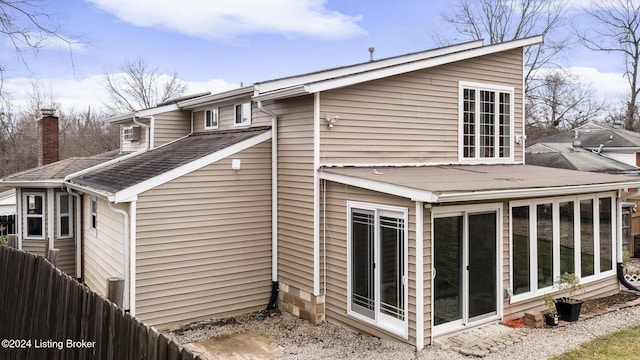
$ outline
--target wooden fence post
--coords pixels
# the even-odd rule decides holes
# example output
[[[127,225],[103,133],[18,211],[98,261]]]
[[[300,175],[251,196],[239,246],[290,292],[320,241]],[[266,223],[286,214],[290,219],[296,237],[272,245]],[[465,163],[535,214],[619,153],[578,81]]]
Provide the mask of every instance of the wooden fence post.
[[[108,299],[115,304],[120,308],[124,307],[123,306],[124,279],[116,277],[112,277],[107,279],[107,299]]]
[[[17,235],[15,234],[8,234],[7,237],[7,245],[12,248],[17,248]]]
[[[49,249],[47,252],[47,259],[52,265],[57,266],[57,263],[59,255],[59,249],[54,249]]]

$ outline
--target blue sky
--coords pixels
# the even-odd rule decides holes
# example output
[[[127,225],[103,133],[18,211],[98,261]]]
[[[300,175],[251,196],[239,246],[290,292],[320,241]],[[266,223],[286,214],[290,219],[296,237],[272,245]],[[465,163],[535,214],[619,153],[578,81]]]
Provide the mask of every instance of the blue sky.
[[[4,87],[19,104],[25,97],[31,82],[37,81],[41,90],[66,108],[84,109],[88,106],[97,107],[105,97],[99,83],[105,72],[115,73],[124,60],[142,57],[151,65],[169,73],[177,72],[179,77],[187,82],[191,93],[206,91],[222,91],[244,84],[365,61],[369,58],[368,47],[375,47],[375,58],[394,56],[436,47],[432,34],[436,31],[448,36],[442,15],[449,12],[454,0],[397,0],[393,2],[381,0],[354,1],[334,0],[187,0],[175,1],[141,0],[49,0],[43,5],[61,25],[61,30],[78,41],[70,48],[51,41],[50,46],[35,53],[27,50],[22,53],[28,66],[24,64],[8,41],[0,41],[0,64],[5,68]],[[564,66],[573,67],[598,89],[614,94],[625,89],[622,75],[623,63],[621,58],[590,52],[576,46],[560,60]],[[567,22],[580,21],[582,1],[576,1]]]

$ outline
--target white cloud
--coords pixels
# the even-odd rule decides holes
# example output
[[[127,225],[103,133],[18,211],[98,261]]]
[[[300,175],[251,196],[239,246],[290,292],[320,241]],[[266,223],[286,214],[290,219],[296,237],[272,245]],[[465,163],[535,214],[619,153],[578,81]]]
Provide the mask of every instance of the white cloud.
[[[82,79],[57,79],[51,78],[37,80],[37,86],[44,97],[52,99],[60,106],[65,109],[85,110],[89,107],[94,110],[98,110],[104,107],[103,102],[108,99],[108,95],[101,84],[103,80],[104,75],[95,75]],[[10,78],[4,80],[3,89],[9,96],[13,105],[20,108],[26,108],[29,102],[30,94],[32,92],[34,80],[29,78]],[[188,94],[194,94],[208,91],[209,92],[215,93],[237,88],[240,84],[233,84],[220,79],[213,79],[204,81],[186,82],[188,86]]]
[[[622,73],[612,72],[602,72],[595,68],[591,67],[569,67],[567,70],[571,73],[577,75],[582,82],[590,86],[598,97],[610,100],[616,100],[623,99],[629,92],[629,86],[627,81]]]
[[[366,33],[357,23],[362,18],[358,16],[349,16],[330,10],[325,6],[326,0],[218,0],[214,2],[206,0],[159,1],[155,0],[88,0],[103,10],[113,14],[122,20],[138,26],[168,29],[189,35],[208,39],[227,40],[243,35],[263,32],[290,35],[300,35],[324,38],[341,38]]]

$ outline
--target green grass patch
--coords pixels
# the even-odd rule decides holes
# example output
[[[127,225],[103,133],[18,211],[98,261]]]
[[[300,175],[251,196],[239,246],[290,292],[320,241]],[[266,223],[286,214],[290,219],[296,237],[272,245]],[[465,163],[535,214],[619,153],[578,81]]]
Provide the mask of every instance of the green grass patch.
[[[637,359],[640,355],[640,341],[637,340],[640,338],[640,325],[639,325],[598,338],[583,344],[578,348],[574,350],[552,358],[554,360],[603,359]]]

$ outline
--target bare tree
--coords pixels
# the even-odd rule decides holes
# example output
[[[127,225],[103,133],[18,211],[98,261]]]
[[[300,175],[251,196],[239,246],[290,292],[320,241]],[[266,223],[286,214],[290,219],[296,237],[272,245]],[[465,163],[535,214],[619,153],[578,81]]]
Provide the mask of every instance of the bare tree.
[[[567,7],[567,2],[563,0],[460,0],[452,9],[452,13],[444,16],[445,23],[453,27],[456,38],[452,41],[463,39],[486,40],[493,44],[539,35],[545,35],[544,44],[530,47],[526,49],[526,63],[525,84],[529,84],[528,80],[532,77],[535,71],[550,64],[559,52],[567,46],[568,42],[567,38],[552,38],[550,35],[552,31],[562,26]],[[436,42],[443,44],[453,42],[443,38],[439,35],[435,35]]]
[[[606,107],[603,101],[596,100],[592,90],[587,84],[583,84],[577,77],[560,69],[547,71],[538,79],[531,79],[530,93],[527,98],[526,113],[528,138],[532,139],[562,130],[569,130],[595,119],[603,118]]]
[[[109,95],[109,101],[104,103],[107,108],[117,114],[127,113],[156,106],[157,104],[182,95],[187,91],[187,85],[181,80],[177,76],[175,72],[171,75],[165,75],[157,68],[152,67],[142,58],[138,58],[132,61],[125,61],[120,67],[120,73],[109,73],[105,74],[103,84]]]
[[[629,86],[629,96],[626,102],[626,107],[624,123],[627,129],[632,130],[638,128],[638,96],[640,92],[639,80],[640,42],[640,1],[634,0],[598,0],[587,13],[601,26],[594,26],[579,31],[579,38],[586,47],[592,50],[621,54],[625,60],[625,73]]]
[[[65,36],[61,31],[59,26],[43,6],[43,2],[35,0],[0,0],[0,34],[6,35],[8,39],[13,45],[19,57],[24,61],[22,54],[23,48],[38,49],[46,46],[47,40],[53,38],[61,41],[71,46],[73,42],[70,37]],[[2,74],[5,68],[0,64],[0,89],[2,84]]]

